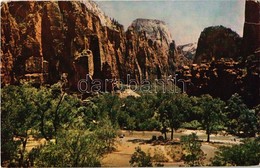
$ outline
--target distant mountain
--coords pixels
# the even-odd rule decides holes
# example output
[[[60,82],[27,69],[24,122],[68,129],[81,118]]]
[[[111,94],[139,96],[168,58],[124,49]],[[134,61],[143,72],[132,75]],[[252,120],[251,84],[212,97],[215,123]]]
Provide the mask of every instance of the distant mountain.
[[[196,53],[197,46],[197,42],[195,43],[190,43],[182,45],[178,45],[177,47],[178,53],[181,53],[182,54],[187,58],[191,60],[193,60]]]
[[[190,65],[192,63],[195,56],[197,47],[197,43],[190,43],[186,44],[177,46],[178,56],[176,61],[180,68],[181,65],[182,66]]]

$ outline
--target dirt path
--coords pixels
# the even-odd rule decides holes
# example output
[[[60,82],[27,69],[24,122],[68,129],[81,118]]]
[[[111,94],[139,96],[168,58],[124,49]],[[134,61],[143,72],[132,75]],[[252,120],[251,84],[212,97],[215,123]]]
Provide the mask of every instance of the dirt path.
[[[201,147],[201,150],[206,154],[206,158],[205,162],[206,164],[210,163],[210,159],[214,157],[215,153],[217,150],[217,148],[207,143],[203,143]]]

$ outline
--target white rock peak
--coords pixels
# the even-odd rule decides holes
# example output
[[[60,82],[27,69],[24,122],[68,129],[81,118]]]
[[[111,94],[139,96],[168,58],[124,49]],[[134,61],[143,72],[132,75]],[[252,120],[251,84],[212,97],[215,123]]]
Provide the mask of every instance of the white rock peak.
[[[147,39],[148,38],[154,41],[161,40],[160,38],[164,38],[168,45],[169,44],[172,42],[172,37],[168,28],[164,21],[153,19],[144,19],[140,18],[135,20],[134,20],[130,27],[135,27],[135,30],[139,32],[144,31],[146,32]]]

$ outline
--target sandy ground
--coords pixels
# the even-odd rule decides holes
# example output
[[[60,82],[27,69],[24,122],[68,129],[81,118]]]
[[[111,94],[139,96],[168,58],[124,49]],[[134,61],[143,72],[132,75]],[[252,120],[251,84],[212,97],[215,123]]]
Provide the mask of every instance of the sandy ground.
[[[185,164],[182,162],[175,162],[168,156],[164,145],[159,144],[159,145],[152,144],[150,143],[146,143],[147,140],[150,140],[153,135],[160,136],[162,133],[155,131],[135,131],[131,133],[128,131],[122,131],[118,134],[123,134],[126,136],[123,138],[117,138],[117,150],[105,156],[102,161],[102,166],[109,167],[130,167],[129,161],[137,146],[142,147],[140,148],[146,152],[150,151],[152,155],[155,148],[159,148],[163,151],[165,155],[170,161],[163,163],[165,167],[182,166]],[[180,137],[184,135],[188,135],[194,132],[197,134],[200,140],[203,140],[201,149],[207,154],[206,157],[205,164],[210,163],[210,158],[214,157],[214,154],[217,149],[216,146],[226,144],[236,144],[240,142],[236,137],[236,141],[233,141],[235,137],[228,135],[211,135],[211,144],[206,142],[206,137],[205,131],[201,131],[183,130],[180,129],[179,131],[174,133],[174,141],[178,141]],[[170,137],[170,134],[167,134],[168,138]],[[212,143],[213,142],[217,144]]]

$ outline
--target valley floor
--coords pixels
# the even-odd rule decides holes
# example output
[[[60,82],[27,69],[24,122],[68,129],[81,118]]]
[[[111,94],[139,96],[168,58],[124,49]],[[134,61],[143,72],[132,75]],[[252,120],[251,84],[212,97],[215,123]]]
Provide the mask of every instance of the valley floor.
[[[135,131],[131,132],[123,130],[121,130],[119,134],[123,134],[126,136],[123,138],[117,138],[117,147],[115,151],[105,156],[102,162],[102,166],[107,167],[130,167],[129,161],[137,146],[141,147],[142,151],[149,152],[153,155],[153,153],[156,148],[160,148],[163,152],[165,156],[170,161],[162,163],[167,167],[178,166],[184,166],[184,162],[180,161],[178,162],[173,160],[167,153],[167,144],[159,143],[153,143],[149,142],[153,135],[159,136],[162,134],[157,131]],[[217,147],[223,145],[240,144],[240,139],[236,137],[229,135],[219,135],[221,134],[215,135],[216,134],[211,135],[211,143],[204,142],[206,141],[206,136],[205,131],[195,130],[187,130],[181,129],[174,133],[174,142],[178,142],[181,136],[191,134],[192,132],[196,133],[199,139],[203,141],[201,149],[207,154],[206,157],[205,164],[209,164],[210,159],[214,156],[215,151],[217,151]],[[166,136],[170,137],[170,133]]]

